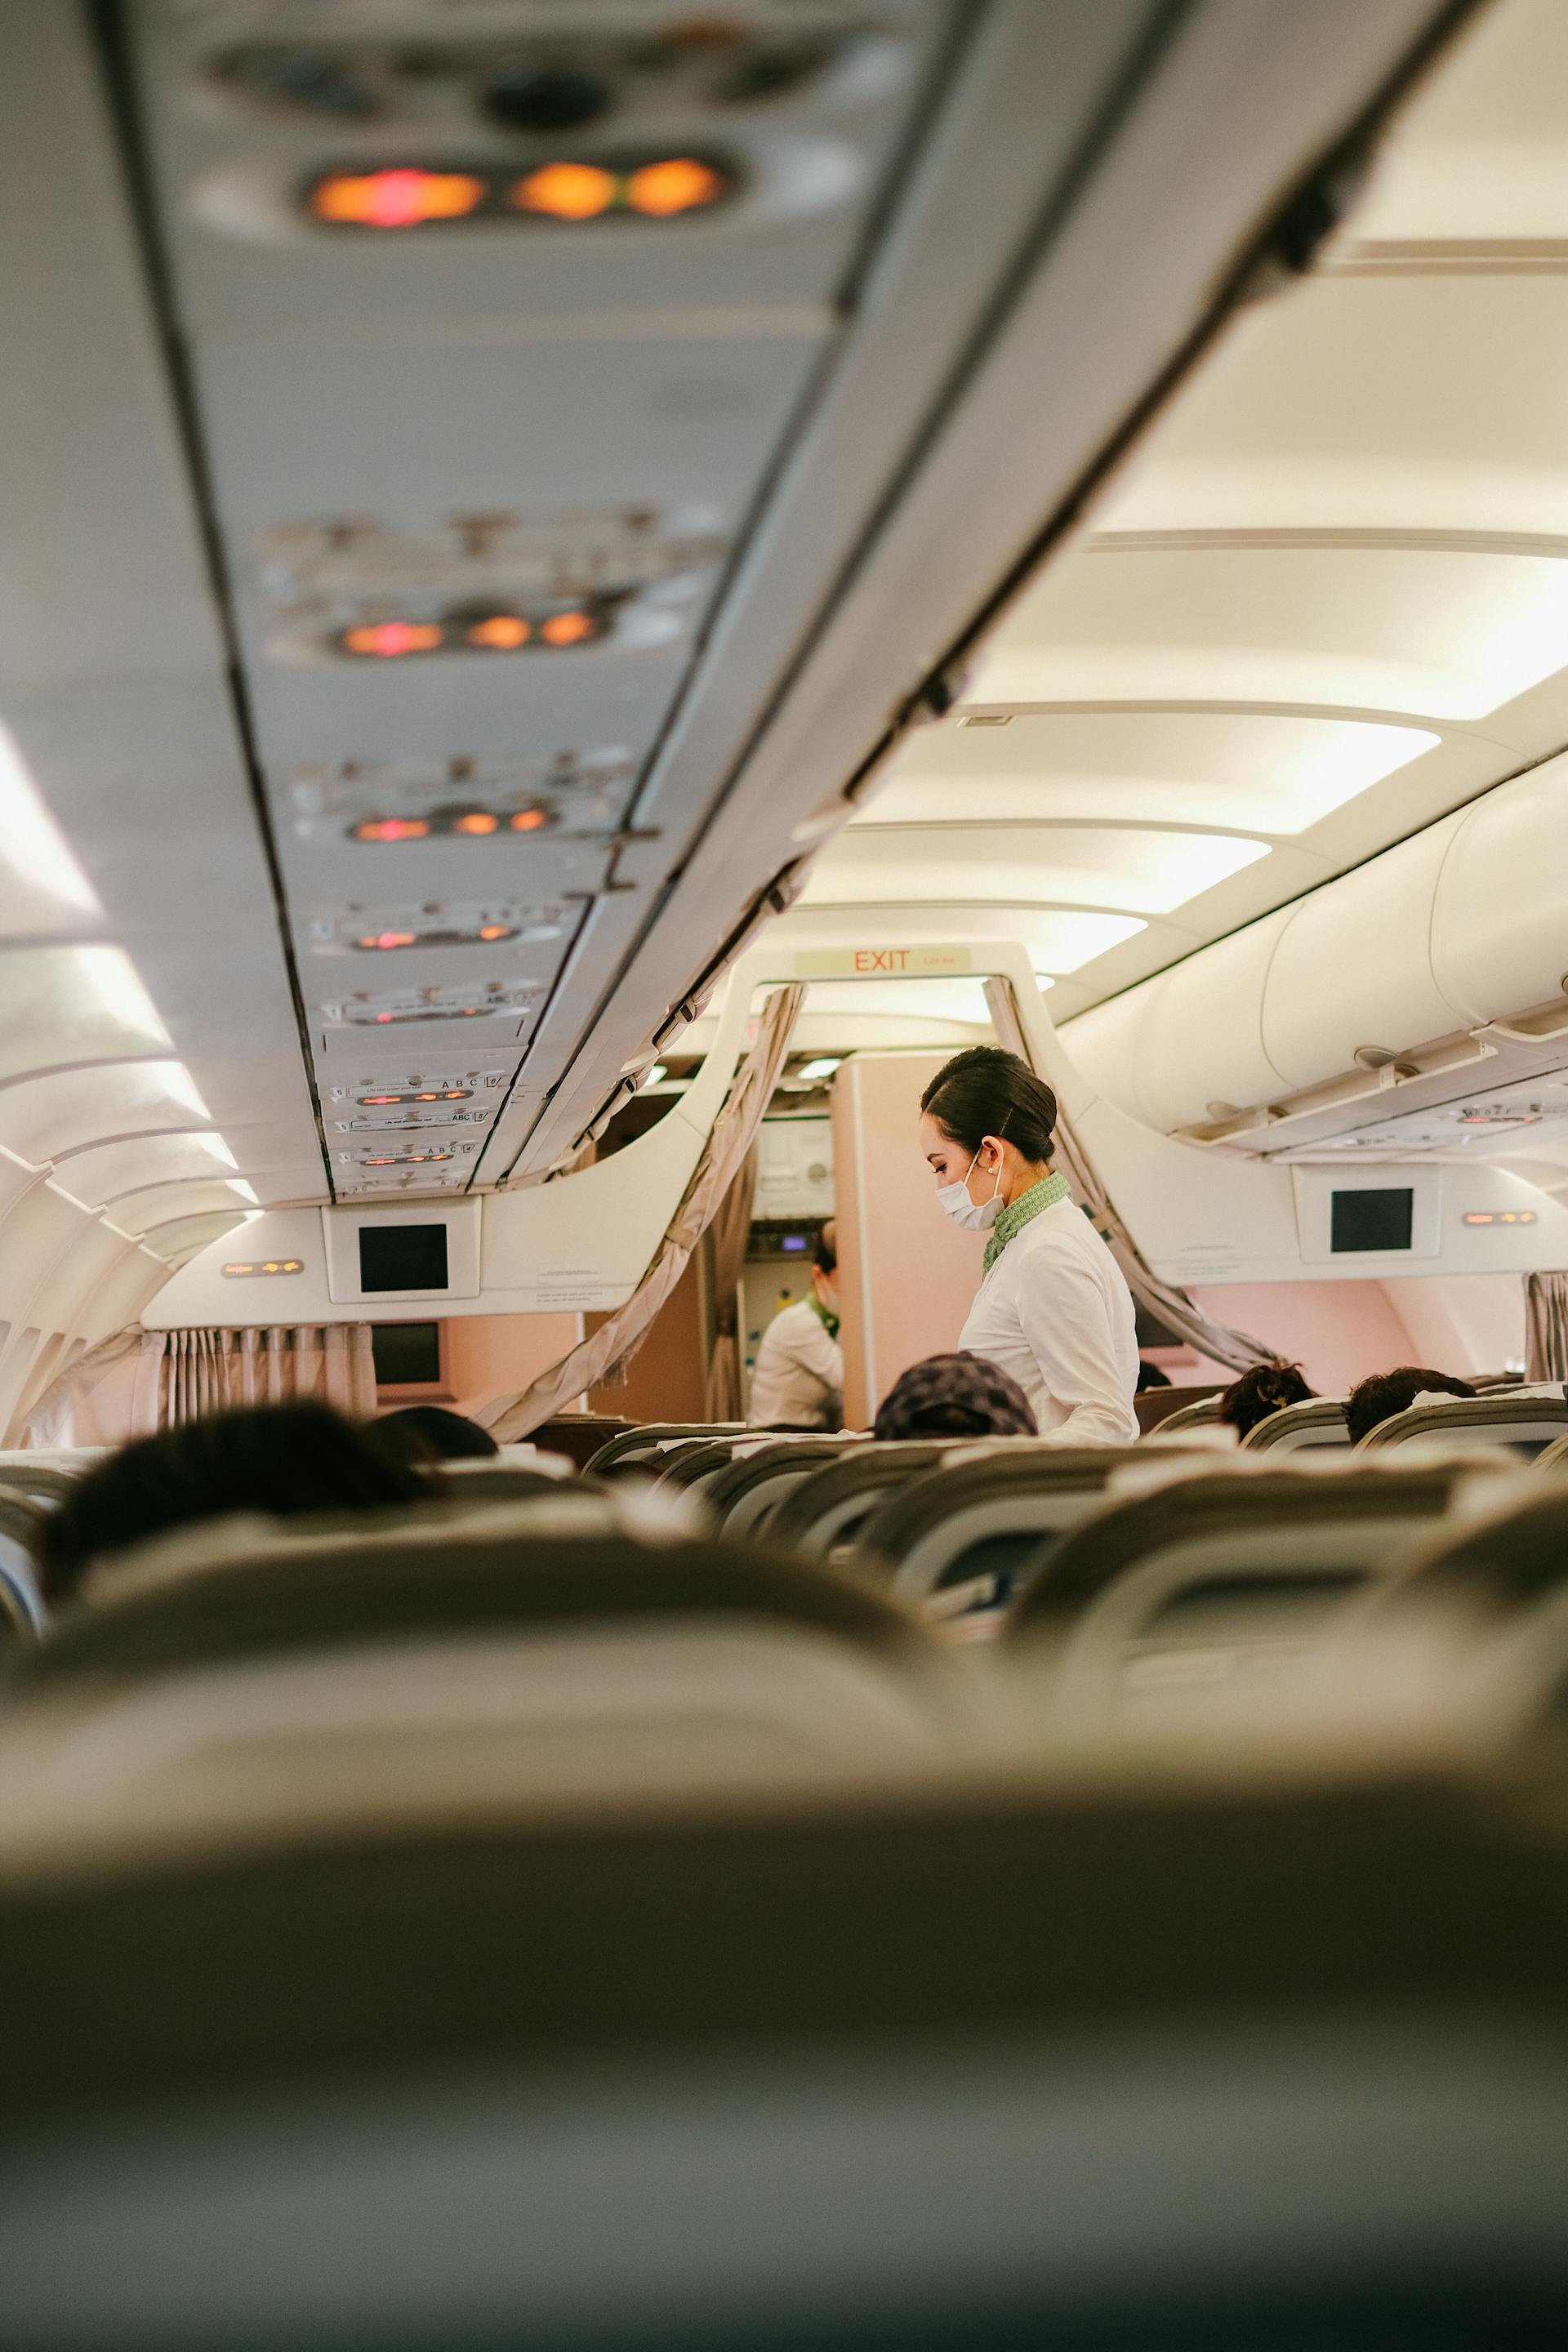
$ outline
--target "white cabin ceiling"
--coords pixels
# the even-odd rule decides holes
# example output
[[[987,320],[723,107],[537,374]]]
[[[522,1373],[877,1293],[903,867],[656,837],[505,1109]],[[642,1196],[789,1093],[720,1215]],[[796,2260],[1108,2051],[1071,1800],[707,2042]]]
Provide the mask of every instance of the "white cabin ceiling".
[[[549,1168],[689,1011],[753,910],[851,811],[845,794],[891,725],[1205,322],[1290,193],[1447,15],[1439,0],[134,0],[94,9],[11,0],[1,34],[0,168],[28,233],[0,247],[0,427],[16,459],[0,482],[0,1145],[7,1201],[35,1176],[174,1262],[263,1204],[458,1189]],[[1318,590],[1300,534],[1336,449],[1279,332],[1353,373],[1373,333],[1328,318],[1374,310],[1395,369],[1443,331],[1445,276],[1397,258],[1441,212],[1417,134],[1368,212],[1384,244],[1340,247],[1317,281],[1235,327],[1173,414],[1097,535],[1043,574],[988,644],[962,712],[1010,726],[922,730],[807,877],[791,933],[828,941],[892,907],[908,936],[1020,935],[1068,1011],[1360,856],[1477,790],[1549,732],[1559,568],[1550,547],[1426,544],[1449,480],[1470,467],[1482,368],[1460,373],[1422,451],[1397,443],[1398,387],[1367,415],[1363,467],[1397,446],[1409,511],[1353,592]],[[486,94],[497,58],[541,40],[595,43],[608,110],[572,139],[572,201],[614,184],[614,216],[546,219],[524,189],[564,143],[501,121]],[[392,234],[353,215],[369,188],[387,222],[421,175],[487,193],[476,216]],[[1557,426],[1547,397],[1518,390],[1516,504],[1555,497]],[[1509,274],[1470,268],[1479,332],[1547,366],[1552,320],[1484,309]],[[965,990],[883,1006],[888,1038],[971,1033],[984,1014]],[[265,55],[274,42],[336,55],[369,105],[317,102]],[[1554,125],[1532,94],[1535,160],[1517,159],[1508,228],[1554,200]],[[662,156],[718,195],[687,217],[640,205],[635,173]],[[1238,438],[1225,404],[1256,400],[1249,366],[1304,434]],[[1508,142],[1511,85],[1542,67],[1493,72],[1484,137]],[[795,44],[801,68],[759,95],[746,60]],[[417,84],[396,61],[426,33],[441,55]],[[843,1010],[829,989],[807,1009],[819,1045]],[[1148,626],[1173,576],[1182,625]]]
[[[805,903],[929,923],[973,904],[1028,910],[1032,950],[1060,1021],[1346,870],[1561,746],[1568,729],[1568,134],[1553,100],[1568,81],[1568,13],[1554,0],[1497,0],[1443,60],[1388,137],[1362,205],[1303,283],[1240,311],[1093,509],[1085,533],[1024,589],[981,646],[958,708],[889,759],[850,827],[817,858]],[[1052,932],[1048,909],[1089,905],[1127,924],[1120,939]]]

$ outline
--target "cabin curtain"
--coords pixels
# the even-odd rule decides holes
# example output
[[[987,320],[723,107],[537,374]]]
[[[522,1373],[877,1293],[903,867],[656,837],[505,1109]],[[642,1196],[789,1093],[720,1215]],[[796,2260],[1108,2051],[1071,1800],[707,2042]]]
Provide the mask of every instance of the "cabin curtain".
[[[479,1416],[500,1444],[522,1439],[583,1391],[604,1387],[630,1360],[681,1275],[752,1149],[758,1127],[773,1092],[805,992],[794,984],[771,992],[759,1019],[755,1042],[742,1065],[699,1158],[692,1177],[645,1276],[631,1297],[563,1359],[516,1395],[497,1400]]]
[[[1244,1333],[1214,1322],[1184,1292],[1163,1282],[1148,1265],[1101,1183],[1084,1146],[1058,1105],[1055,1157],[1117,1260],[1136,1302],[1204,1355],[1237,1371],[1277,1360],[1277,1351]],[[994,976],[984,983],[994,1028],[999,1043],[1034,1066],[1009,981]]]
[[[1531,1382],[1568,1381],[1568,1272],[1542,1272],[1531,1274],[1526,1279],[1526,1380]]]
[[[369,1324],[357,1324],[152,1329],[132,1327],[89,1350],[45,1391],[24,1423],[20,1443],[26,1448],[115,1444],[228,1409],[315,1397],[358,1419],[374,1413],[377,1398]]]
[[[740,1286],[743,1275],[757,1181],[757,1154],[753,1145],[724,1195],[710,1226],[713,1294],[713,1336],[706,1379],[705,1411],[710,1422],[736,1421],[744,1418],[743,1372],[740,1328]]]

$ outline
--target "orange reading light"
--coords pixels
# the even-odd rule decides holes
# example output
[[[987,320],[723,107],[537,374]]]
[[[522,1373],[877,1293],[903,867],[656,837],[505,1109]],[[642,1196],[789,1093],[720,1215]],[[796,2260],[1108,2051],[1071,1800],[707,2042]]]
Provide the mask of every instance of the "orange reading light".
[[[570,646],[598,635],[598,625],[590,614],[578,609],[556,614],[542,625],[540,634],[547,644],[557,648]]]
[[[346,630],[341,641],[343,650],[355,656],[385,658],[399,658],[435,651],[441,646],[446,633],[439,624],[416,624],[395,621]]]
[[[404,949],[415,944],[416,935],[410,931],[388,931],[363,936],[356,942],[361,949],[379,950]]]
[[[489,942],[505,939],[511,935],[511,927],[502,924],[491,924],[479,927],[478,936],[481,941]]]
[[[668,218],[710,206],[728,192],[728,184],[719,173],[693,157],[679,157],[647,164],[632,173],[626,184],[625,199],[631,211],[652,217]]]
[[[617,174],[598,165],[556,161],[544,165],[518,181],[511,191],[511,201],[517,209],[565,221],[587,220],[602,215],[615,205],[621,190]]]
[[[520,832],[529,832],[545,827],[550,822],[550,814],[548,810],[539,807],[530,807],[514,812],[510,820],[510,829]]]
[[[316,184],[308,201],[316,217],[334,225],[379,230],[393,230],[461,218],[473,213],[486,199],[486,182],[471,173],[435,172],[401,166],[363,174],[334,174]]]
[[[299,1274],[304,1270],[303,1261],[293,1259],[278,1261],[256,1262],[231,1262],[224,1265],[222,1272],[225,1276],[231,1277]]]
[[[489,836],[499,828],[500,820],[490,812],[475,810],[466,813],[452,821],[451,829],[454,833],[468,836]]]
[[[367,820],[354,826],[352,837],[363,842],[393,843],[426,837],[431,830],[428,822],[423,819],[385,818]]]
[[[531,624],[522,616],[512,614],[497,614],[476,625],[468,631],[468,641],[474,646],[490,650],[508,651],[519,649],[527,644],[532,633]]]
[[[1464,1213],[1463,1222],[1467,1226],[1519,1225],[1530,1225],[1537,1222],[1537,1213],[1528,1210],[1508,1210],[1496,1212],[1472,1212]]]

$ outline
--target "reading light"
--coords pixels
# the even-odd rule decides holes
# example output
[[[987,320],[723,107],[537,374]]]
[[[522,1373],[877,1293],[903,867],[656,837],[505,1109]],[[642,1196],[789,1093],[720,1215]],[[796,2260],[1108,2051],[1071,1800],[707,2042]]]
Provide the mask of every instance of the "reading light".
[[[429,823],[422,818],[382,818],[363,821],[352,828],[352,838],[363,842],[394,843],[426,837],[431,830]]]
[[[728,193],[730,184],[718,172],[693,157],[679,157],[646,165],[629,174],[624,194],[629,209],[646,215],[665,218],[708,207]]]
[[[795,1075],[803,1081],[823,1080],[833,1075],[842,1065],[842,1056],[827,1056],[814,1059],[804,1065]]]
[[[358,1164],[369,1168],[425,1164],[449,1160],[454,1155],[447,1150],[430,1150],[389,1155],[362,1156]]]
[[[552,162],[517,181],[510,199],[519,210],[563,221],[578,221],[598,217],[616,205],[622,190],[617,174],[601,166],[570,162]]]
[[[509,821],[510,829],[517,832],[529,832],[547,827],[552,821],[552,812],[542,806],[533,806],[514,812]]]
[[[384,950],[403,949],[415,945],[416,934],[407,931],[388,931],[361,937],[356,943],[361,950]]]
[[[446,632],[440,625],[392,621],[370,625],[351,628],[343,632],[339,641],[342,649],[352,656],[392,659],[433,652],[443,646]]]
[[[530,622],[520,614],[498,614],[474,625],[467,633],[468,643],[485,649],[503,651],[516,650],[527,644],[532,633]]]
[[[394,230],[461,219],[478,210],[488,193],[485,180],[470,173],[437,172],[399,166],[362,174],[330,174],[315,183],[308,194],[308,206],[319,220],[337,226],[380,230]]]
[[[450,828],[453,833],[467,836],[487,836],[493,834],[499,829],[500,820],[492,812],[473,809],[452,819]]]

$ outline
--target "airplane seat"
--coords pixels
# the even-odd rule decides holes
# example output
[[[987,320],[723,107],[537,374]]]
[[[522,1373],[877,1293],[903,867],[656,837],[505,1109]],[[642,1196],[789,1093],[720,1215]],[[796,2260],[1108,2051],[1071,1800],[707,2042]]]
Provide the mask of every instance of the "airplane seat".
[[[805,1475],[773,1508],[769,1522],[769,1538],[815,1558],[828,1558],[845,1553],[879,1504],[911,1476],[938,1466],[956,1442],[948,1438],[879,1442],[853,1450]]]
[[[836,1770],[921,1771],[969,1744],[971,1694],[921,1626],[883,1592],[779,1552],[686,1538],[645,1543],[609,1527],[542,1535],[517,1514],[354,1536],[345,1525],[250,1542],[165,1580],[150,1574],[100,1608],[79,1607],[10,1670],[0,1738],[0,1773],[13,1797],[0,1828],[0,1856],[74,1854],[105,1836],[153,1843],[323,1820],[370,1805],[397,1817],[510,1790],[510,1801],[593,1806]]]
[[[46,1513],[43,1505],[19,1493],[0,1488],[0,1643],[32,1642],[42,1631],[47,1620],[37,1573]]]
[[[584,1467],[603,1478],[626,1467],[646,1472],[663,1442],[687,1438],[707,1441],[731,1432],[741,1433],[744,1426],[740,1423],[654,1423],[637,1424],[614,1437],[590,1455]]]
[[[73,1489],[79,1474],[47,1462],[33,1460],[26,1454],[0,1458],[0,1491],[12,1492],[30,1498],[48,1508],[58,1505]]]
[[[867,1446],[870,1441],[853,1433],[772,1437],[737,1455],[706,1489],[706,1499],[729,1538],[752,1538],[771,1531],[771,1515],[785,1496],[814,1472]]]
[[[1348,1450],[1351,1444],[1342,1400],[1314,1398],[1279,1409],[1254,1426],[1241,1440],[1241,1450],[1252,1452],[1270,1451],[1289,1453],[1305,1450]]]
[[[981,1452],[962,1448],[962,1456],[916,1476],[880,1504],[866,1520],[850,1557],[855,1567],[888,1578],[896,1594],[916,1603],[928,1602],[943,1589],[975,1588],[973,1598],[1005,1599],[1019,1570],[1038,1555],[1043,1539],[1072,1525],[1101,1501],[1107,1482],[1118,1467],[1149,1458],[1132,1447],[1070,1448],[1014,1442]]]
[[[1568,2326],[1568,1929],[1562,1811],[1490,1796],[1438,1769],[1151,1788],[1136,1780],[993,1794],[937,1789],[891,1806],[836,1789],[799,1801],[569,1819],[480,1803],[420,1822],[348,1822],[314,1833],[164,1854],[100,1851],[68,1872],[0,1870],[0,1999],[29,2029],[0,2039],[0,2269],[16,2352],[248,2341],[318,2352],[522,2343],[863,2351],[916,2339],[929,2352],[1050,2342],[1068,2352],[1332,2345],[1337,2352],[1552,2345]],[[984,2002],[954,1998],[984,1954]]]
[[[1444,1398],[1439,1402],[1415,1404],[1378,1424],[1360,1442],[1358,1454],[1377,1453],[1414,1444],[1434,1442],[1451,1447],[1500,1447],[1526,1460],[1535,1460],[1556,1441],[1568,1434],[1568,1401],[1562,1392],[1523,1393],[1517,1391],[1468,1398]]]
[[[1331,1475],[1288,1470],[1193,1475],[1111,1505],[1068,1537],[1051,1544],[1020,1579],[1020,1597],[1003,1632],[1011,1645],[1033,1644],[1046,1664],[1049,1710],[1058,1725],[1112,1722],[1129,1704],[1212,1693],[1289,1668],[1321,1643],[1342,1604],[1398,1566],[1404,1547],[1429,1523],[1440,1519],[1476,1472],[1458,1457],[1399,1469],[1345,1470]]]
[[[663,1465],[658,1472],[655,1483],[663,1488],[705,1490],[732,1463],[735,1446],[746,1441],[738,1433],[732,1435],[681,1444],[659,1457]]]
[[[563,1492],[605,1491],[603,1483],[576,1473],[566,1478],[525,1462],[510,1462],[490,1456],[440,1463],[439,1469],[453,1499],[465,1504],[510,1501],[557,1495]]]
[[[1146,1436],[1157,1435],[1163,1439],[1184,1430],[1217,1423],[1219,1419],[1222,1391],[1216,1391],[1180,1406],[1142,1433]]]

